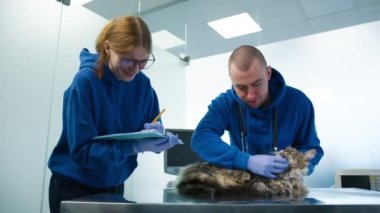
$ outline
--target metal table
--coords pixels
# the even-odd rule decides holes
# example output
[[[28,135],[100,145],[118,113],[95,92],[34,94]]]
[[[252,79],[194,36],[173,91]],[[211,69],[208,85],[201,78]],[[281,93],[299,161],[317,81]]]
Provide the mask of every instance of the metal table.
[[[122,197],[108,194],[99,194],[62,202],[61,209],[62,213],[90,212],[95,213],[108,212],[139,212],[143,213],[148,212],[163,212],[167,213],[174,212],[186,213],[195,212],[193,213],[212,212],[224,213],[231,212],[265,212],[278,213],[296,212],[319,213],[323,212],[346,213],[355,212],[376,213],[380,213],[380,192],[354,188],[311,188],[307,197],[300,200],[272,199],[243,199],[235,198],[213,199],[197,199],[187,198],[179,195],[172,189],[165,189],[162,203],[147,203],[149,202],[140,203],[137,201],[130,201]]]

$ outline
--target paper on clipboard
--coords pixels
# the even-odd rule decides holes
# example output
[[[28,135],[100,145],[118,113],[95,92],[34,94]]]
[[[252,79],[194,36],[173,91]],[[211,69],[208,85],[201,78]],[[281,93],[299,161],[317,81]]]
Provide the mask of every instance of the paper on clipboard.
[[[94,137],[93,140],[136,140],[148,138],[161,138],[165,137],[165,135],[155,130],[144,130],[137,132],[123,133],[119,133],[106,135],[98,136]]]

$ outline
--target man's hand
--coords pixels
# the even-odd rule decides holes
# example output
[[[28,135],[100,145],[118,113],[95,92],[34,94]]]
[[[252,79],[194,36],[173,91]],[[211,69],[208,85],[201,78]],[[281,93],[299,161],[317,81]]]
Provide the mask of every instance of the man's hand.
[[[289,166],[287,160],[284,158],[279,156],[269,155],[252,155],[254,156],[250,156],[249,161],[248,159],[247,169],[253,173],[258,175],[272,179],[276,178],[278,174],[282,172]]]

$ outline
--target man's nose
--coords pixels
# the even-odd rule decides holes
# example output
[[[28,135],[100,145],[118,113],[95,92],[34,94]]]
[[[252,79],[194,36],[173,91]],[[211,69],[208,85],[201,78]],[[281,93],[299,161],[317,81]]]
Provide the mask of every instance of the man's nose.
[[[256,92],[255,88],[251,87],[248,87],[247,96],[248,99],[252,99],[256,96]]]

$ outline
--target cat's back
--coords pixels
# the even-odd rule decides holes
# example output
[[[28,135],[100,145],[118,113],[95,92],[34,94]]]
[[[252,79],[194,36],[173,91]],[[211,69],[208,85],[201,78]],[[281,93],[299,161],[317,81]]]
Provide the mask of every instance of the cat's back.
[[[182,170],[176,182],[175,186],[179,194],[200,197],[213,197],[221,195],[234,196],[239,196],[258,197],[262,196],[267,197],[273,197],[300,198],[306,195],[308,191],[303,182],[303,176],[306,175],[308,161],[314,157],[315,153],[313,149],[303,153],[293,148],[289,147],[276,154],[288,159],[289,167],[285,172],[278,175],[278,178],[274,179],[265,178],[243,170],[221,168],[208,163],[197,163],[189,165]]]
[[[176,187],[177,191],[181,194],[194,196],[201,197],[212,197],[215,195],[228,193],[229,191],[239,189],[246,188],[246,184],[248,184],[251,179],[251,174],[245,171],[239,170],[234,170],[218,167],[208,163],[196,163],[188,166],[183,169],[180,174],[176,182]]]

